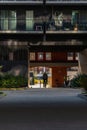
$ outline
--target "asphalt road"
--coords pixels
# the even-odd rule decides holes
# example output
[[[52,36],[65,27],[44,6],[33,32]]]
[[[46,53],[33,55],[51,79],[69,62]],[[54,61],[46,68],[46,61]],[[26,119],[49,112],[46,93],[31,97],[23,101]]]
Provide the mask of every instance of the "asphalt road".
[[[83,99],[78,96],[81,92],[81,90],[75,89],[28,89],[30,90],[18,91],[5,91],[5,92],[7,95],[8,96],[0,97],[0,130],[87,130],[87,101]]]

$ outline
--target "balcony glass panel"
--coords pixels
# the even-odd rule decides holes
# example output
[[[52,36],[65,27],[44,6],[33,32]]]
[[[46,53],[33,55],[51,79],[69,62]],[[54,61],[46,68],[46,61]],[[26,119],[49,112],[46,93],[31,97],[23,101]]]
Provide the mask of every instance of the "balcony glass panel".
[[[7,31],[14,31],[12,30],[17,31],[43,31],[43,21],[41,16],[38,16],[36,17],[33,10],[27,11],[26,12],[22,10],[21,12],[21,10],[17,12],[18,11],[14,11],[8,10],[10,11],[6,10],[1,10],[0,13],[0,30]]]
[[[49,31],[79,31],[77,30],[82,31],[86,31],[87,29],[87,11],[82,11],[84,10],[78,11],[79,10],[66,11],[68,10],[64,11],[61,11],[53,10],[53,12],[54,13],[50,14],[49,13],[48,20],[46,20],[46,30]]]
[[[43,31],[43,29],[47,31],[49,31],[53,33],[53,31],[83,31],[87,31],[87,10],[59,10],[56,8],[52,8],[52,10],[49,10],[49,9],[45,11],[45,16],[42,10],[39,11],[39,9],[37,10],[17,10],[1,10],[0,13],[0,30],[7,30],[30,31]]]
[[[25,25],[25,21],[24,23],[25,20],[20,20],[21,19],[17,20],[9,19],[9,22],[8,19],[2,19],[0,24],[1,26],[0,25],[0,30],[4,30],[3,31],[7,30],[12,31],[12,30],[17,31],[43,31],[43,23],[38,19],[39,20],[32,19],[26,20],[26,27]],[[17,21],[19,24],[20,25],[17,25]]]

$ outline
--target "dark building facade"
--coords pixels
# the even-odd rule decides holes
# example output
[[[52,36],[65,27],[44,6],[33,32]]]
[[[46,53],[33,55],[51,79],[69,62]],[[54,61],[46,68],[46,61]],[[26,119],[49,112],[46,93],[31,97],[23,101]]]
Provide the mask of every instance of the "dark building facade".
[[[83,51],[83,50],[87,48],[87,39],[86,41],[87,33],[87,1],[85,0],[23,0],[0,0],[0,46],[5,52],[1,51],[0,56],[0,64],[6,64],[7,66],[7,62],[12,65],[13,64],[20,64],[18,63],[24,64],[28,66],[28,59],[30,56],[30,66],[46,66],[51,67],[53,71],[52,86],[56,86],[55,80],[58,79],[60,86],[63,84],[66,73],[67,68],[73,66],[77,66],[78,64],[76,57],[78,52],[79,53]],[[60,73],[60,69],[64,71],[62,72],[61,70],[61,74],[57,74],[56,71]],[[68,58],[72,55],[72,59]],[[27,56],[30,55],[29,57]],[[62,75],[61,77],[59,76]]]

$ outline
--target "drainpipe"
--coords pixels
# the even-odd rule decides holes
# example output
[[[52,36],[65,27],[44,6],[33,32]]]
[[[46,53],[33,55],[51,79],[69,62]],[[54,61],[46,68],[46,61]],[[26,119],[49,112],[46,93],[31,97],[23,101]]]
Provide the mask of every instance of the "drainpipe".
[[[28,49],[28,88],[30,88],[30,47],[29,42],[27,47]]]
[[[43,8],[44,12],[43,17],[44,17],[43,20],[43,42],[47,41],[46,40],[46,0],[43,0]]]

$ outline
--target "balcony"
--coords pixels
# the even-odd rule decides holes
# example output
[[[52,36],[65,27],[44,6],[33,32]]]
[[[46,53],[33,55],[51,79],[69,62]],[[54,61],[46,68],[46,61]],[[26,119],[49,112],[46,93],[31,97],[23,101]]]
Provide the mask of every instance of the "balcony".
[[[71,34],[69,33],[74,34],[80,34],[84,33],[87,34],[87,21],[78,21],[78,23],[72,23],[70,20],[66,21],[62,20],[64,21],[58,21],[58,19],[56,19],[52,20],[54,19],[47,20],[44,24],[43,19],[39,18],[35,18],[31,19],[30,18],[22,19],[18,19],[14,18],[16,19],[9,18],[8,22],[7,19],[1,18],[0,31],[1,34],[6,33],[14,33],[12,34],[17,33],[15,34],[20,33],[20,34],[24,33],[39,34],[43,34],[44,30],[47,34]]]
[[[43,3],[43,0],[0,0],[0,4],[3,5],[9,4],[7,5],[12,4],[12,5],[17,4],[24,4],[22,5],[26,4],[24,5],[28,4],[33,5],[38,5]]]
[[[83,4],[87,4],[87,0],[46,0],[46,3],[49,4],[55,4],[53,5],[60,4],[66,4],[64,5],[70,4],[68,5],[73,4],[77,4],[75,5]]]
[[[39,34],[43,33],[43,23],[42,19],[25,19],[27,20],[23,19],[9,19],[9,21],[5,21],[7,20],[2,18],[1,20],[0,31],[1,34],[8,33],[9,34],[13,33],[14,35],[15,33],[18,34],[16,33],[20,34],[24,33],[29,34],[27,33],[34,34]]]
[[[80,22],[72,24],[71,21],[62,21],[61,23],[61,20],[59,24],[57,19],[55,20],[51,20],[46,23],[46,33],[56,33],[63,34],[67,33],[65,34],[75,33],[73,34],[77,33],[75,34],[80,33],[78,34],[83,33],[87,33],[87,22]]]

